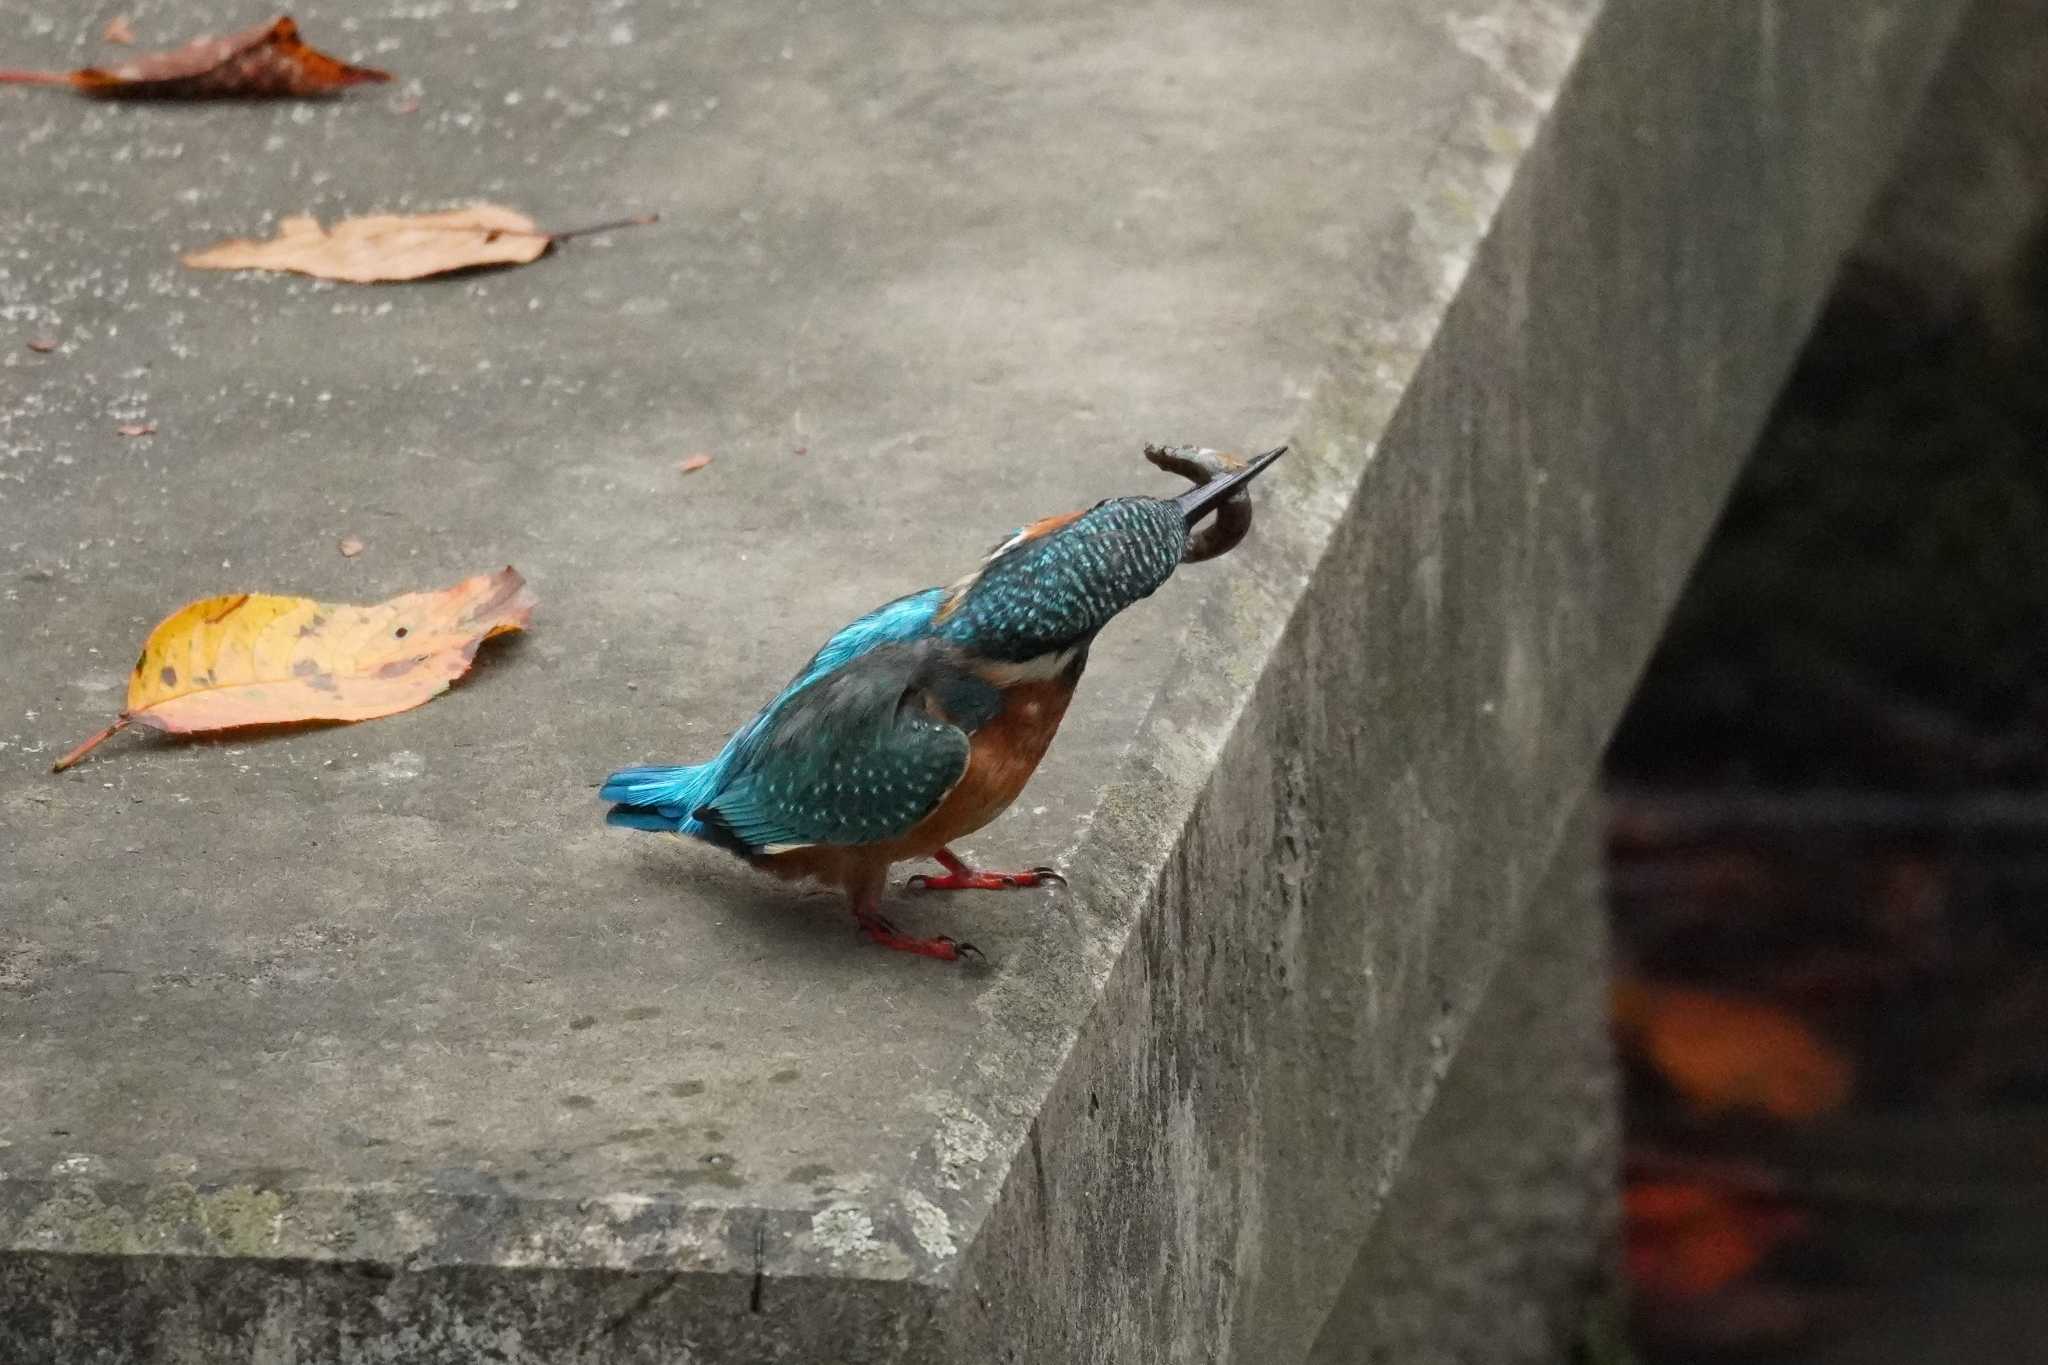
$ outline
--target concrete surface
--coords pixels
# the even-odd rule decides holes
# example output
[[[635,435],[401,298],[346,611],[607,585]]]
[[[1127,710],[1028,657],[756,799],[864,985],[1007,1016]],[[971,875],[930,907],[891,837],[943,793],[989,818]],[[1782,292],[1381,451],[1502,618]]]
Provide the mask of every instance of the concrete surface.
[[[1514,969],[1502,971],[1467,1027],[1467,1037],[1413,1138],[1397,1179],[1308,1358],[1310,1365],[1557,1365],[1570,1359],[1595,1293],[1617,1291],[1615,1196],[1619,1165],[1618,1086],[1609,1031],[1606,907],[1600,892],[1603,825],[1590,802],[1578,814],[1507,953]]]
[[[1956,5],[1886,0],[1845,17],[1812,6],[1291,0],[1276,6],[681,7],[436,1],[295,11],[315,42],[398,70],[406,85],[318,106],[105,106],[46,90],[0,90],[12,166],[0,186],[1,744],[0,1359],[45,1360],[1296,1360],[1305,1355],[1531,895],[1614,714],[1941,48]],[[1294,439],[1248,545],[1180,579],[1109,633],[1053,756],[1017,811],[974,844],[990,862],[1062,860],[1072,892],[901,905],[905,927],[972,937],[998,964],[982,976],[862,948],[838,907],[756,879],[718,854],[602,829],[590,786],[617,763],[703,755],[844,618],[906,588],[948,579],[1018,521],[1160,482],[1136,457],[1144,440],[1238,444]],[[246,587],[371,600],[511,561],[541,598],[533,632],[426,709],[359,727],[183,746],[127,736],[59,779],[47,761],[113,712],[135,642],[177,602]],[[523,270],[378,291],[182,272],[174,252],[293,213],[434,207],[478,195],[509,201],[553,226],[659,209],[662,226],[579,243]],[[11,63],[80,63],[106,17],[0,0]],[[192,0],[131,10],[146,42],[221,25]]]
[[[1856,252],[1860,262],[1909,287],[1936,322],[1958,324],[1966,313],[2008,345],[2035,324],[2036,301],[2029,296],[2029,263],[2048,230],[2048,123],[2040,115],[2048,105],[2048,0],[1974,0],[1916,122]]]

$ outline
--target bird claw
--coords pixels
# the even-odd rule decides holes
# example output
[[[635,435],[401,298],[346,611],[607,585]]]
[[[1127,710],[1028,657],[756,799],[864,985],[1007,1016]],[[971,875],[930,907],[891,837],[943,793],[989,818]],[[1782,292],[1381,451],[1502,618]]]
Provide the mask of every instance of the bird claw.
[[[937,891],[990,890],[1030,888],[1045,884],[1067,885],[1067,879],[1057,869],[1047,866],[1037,866],[1026,871],[1013,873],[993,872],[970,869],[936,875],[914,873],[905,880],[904,889],[907,893],[918,894]]]
[[[985,954],[973,945],[944,936],[920,938],[902,933],[887,918],[869,911],[857,916],[858,928],[870,941],[878,946],[946,961],[967,960],[984,965],[988,962]]]

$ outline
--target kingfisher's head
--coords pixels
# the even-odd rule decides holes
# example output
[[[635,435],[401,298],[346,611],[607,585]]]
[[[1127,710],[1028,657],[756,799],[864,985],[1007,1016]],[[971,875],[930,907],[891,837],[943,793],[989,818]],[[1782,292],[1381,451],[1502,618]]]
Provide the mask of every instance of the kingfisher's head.
[[[934,619],[935,632],[1019,678],[1056,675],[1081,654],[1097,632],[1122,610],[1156,590],[1182,562],[1215,557],[1241,539],[1249,525],[1249,505],[1233,512],[1245,498],[1244,487],[1284,452],[1284,446],[1212,478],[1174,499],[1134,496],[1108,499],[1086,510],[1048,518],[1022,527],[992,549],[978,568],[950,588]],[[1218,512],[1218,524],[1197,535],[1197,522]],[[1208,532],[1225,532],[1226,544]]]

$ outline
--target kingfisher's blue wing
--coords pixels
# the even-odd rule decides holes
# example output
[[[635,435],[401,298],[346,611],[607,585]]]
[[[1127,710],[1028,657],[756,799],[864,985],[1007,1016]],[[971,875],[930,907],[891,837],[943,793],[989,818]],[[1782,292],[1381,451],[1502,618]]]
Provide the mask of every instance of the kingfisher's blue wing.
[[[886,841],[909,831],[935,809],[966,772],[972,745],[968,729],[1001,708],[997,690],[944,664],[937,641],[878,644],[804,686],[780,702],[728,771],[722,788],[694,812],[718,840],[746,852],[772,852],[810,845],[860,845]]]
[[[931,588],[899,597],[870,612],[837,631],[806,664],[786,690],[792,690],[818,678],[879,645],[909,641],[929,632],[931,622],[945,595],[944,588]]]

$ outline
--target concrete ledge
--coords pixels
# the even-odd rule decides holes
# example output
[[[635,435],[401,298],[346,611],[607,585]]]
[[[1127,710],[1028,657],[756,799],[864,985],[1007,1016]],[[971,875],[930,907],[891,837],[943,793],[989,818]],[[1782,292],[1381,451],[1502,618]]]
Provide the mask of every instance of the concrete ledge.
[[[626,48],[526,11],[491,19],[503,65],[473,86],[475,37],[451,11],[402,22],[448,105],[403,135],[345,105],[255,115],[289,151],[183,208],[150,164],[188,154],[143,112],[51,105],[0,205],[4,301],[78,341],[4,416],[21,587],[0,604],[0,636],[30,643],[0,796],[13,905],[0,954],[0,1268],[0,1357],[39,1360],[1302,1360],[1518,930],[1637,666],[1891,154],[1958,6],[1895,1],[1858,7],[1302,3],[1271,9],[982,8],[969,16],[708,14]],[[1120,623],[1026,809],[985,836],[992,856],[1066,847],[1071,896],[907,911],[995,950],[993,980],[858,953],[842,924],[709,858],[621,844],[597,828],[582,787],[613,762],[705,747],[843,618],[958,567],[957,526],[1000,527],[1133,485],[1126,449],[1223,432],[1296,437],[1251,544]],[[122,754],[52,784],[45,752],[105,706],[88,640],[116,651],[167,602],[219,589],[223,560],[263,585],[361,596],[514,559],[543,596],[534,640],[450,700],[362,730]],[[599,201],[663,208],[681,225],[658,269],[620,242],[525,273],[401,294],[381,320],[327,290],[163,276],[165,235],[202,240],[306,200],[306,164],[368,167],[345,207],[395,207],[472,188],[571,222]],[[147,403],[164,427],[155,456],[105,436],[109,384],[152,366]],[[246,110],[176,114],[209,166],[251,137]],[[720,441],[720,478],[671,493],[677,432]],[[380,560],[308,559],[347,519],[378,517]]]
[[[1309,1358],[1310,1365],[1549,1365],[1570,1359],[1596,1295],[1618,1293],[1615,1197],[1620,1157],[1618,1091],[1610,1035],[1606,905],[1601,894],[1602,826],[1590,805],[1579,813],[1508,952],[1513,969],[1498,973],[1409,1148],[1408,1156]]]

